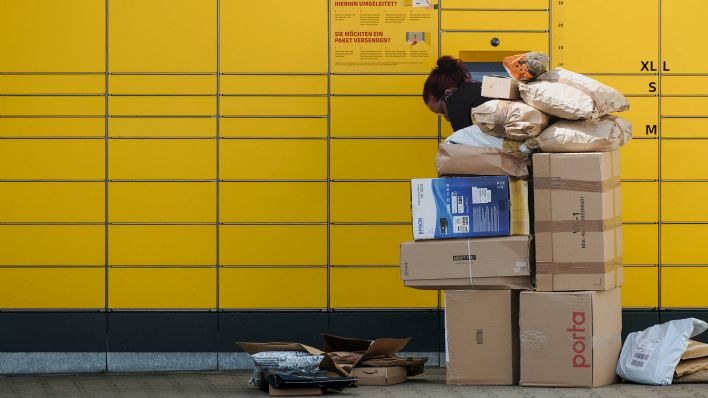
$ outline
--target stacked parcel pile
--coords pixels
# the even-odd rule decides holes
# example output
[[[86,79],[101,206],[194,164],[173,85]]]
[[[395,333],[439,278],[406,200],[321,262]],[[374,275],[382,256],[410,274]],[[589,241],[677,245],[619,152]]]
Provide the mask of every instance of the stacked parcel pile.
[[[560,68],[546,71],[547,59],[543,54],[529,53],[504,60],[511,77],[484,77],[482,95],[493,99],[471,110],[474,125],[455,132],[441,146],[435,163],[441,178],[411,180],[414,241],[401,244],[401,277],[406,286],[421,289],[445,289],[447,384],[508,384],[594,387],[615,382],[615,368],[621,347],[621,326],[622,244],[620,206],[619,148],[631,139],[631,124],[609,113],[625,111],[630,106],[619,92],[590,78]],[[528,196],[528,180],[532,182],[533,195]],[[530,223],[529,208],[534,218]]]

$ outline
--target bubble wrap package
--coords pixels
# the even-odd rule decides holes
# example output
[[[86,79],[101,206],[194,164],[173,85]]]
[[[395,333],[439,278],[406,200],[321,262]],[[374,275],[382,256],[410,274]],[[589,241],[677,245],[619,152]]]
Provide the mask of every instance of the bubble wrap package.
[[[249,383],[261,387],[264,370],[277,371],[293,371],[314,372],[318,371],[320,364],[324,357],[320,355],[313,355],[307,352],[291,351],[263,351],[250,356],[254,363],[254,374]]]

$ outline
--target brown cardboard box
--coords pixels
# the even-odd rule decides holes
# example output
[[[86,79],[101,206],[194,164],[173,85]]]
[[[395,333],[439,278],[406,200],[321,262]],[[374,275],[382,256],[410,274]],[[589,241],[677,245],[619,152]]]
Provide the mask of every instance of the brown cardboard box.
[[[481,92],[481,95],[488,98],[511,99],[521,99],[517,80],[505,77],[495,76],[483,76]]]
[[[529,259],[529,253],[531,236],[519,236],[464,239],[454,239],[419,241],[412,241],[401,244],[401,278],[406,286],[421,289],[514,289],[518,290],[531,289]]]
[[[270,396],[319,396],[324,394],[323,388],[311,387],[295,388],[281,389],[277,389],[270,386],[268,390]]]
[[[531,386],[598,387],[616,382],[615,370],[621,348],[621,297],[620,288],[603,291],[553,292],[521,292],[520,301],[520,337],[521,385]]]
[[[508,290],[473,290],[459,291],[447,290],[445,295],[446,357],[447,355],[446,384],[479,385],[513,385],[519,382],[519,292]]]
[[[607,290],[623,285],[622,264],[622,245],[620,168],[619,151],[595,153],[542,153],[533,155],[534,185],[534,200],[537,291],[601,290]]]
[[[390,367],[357,367],[352,370],[352,375],[358,378],[357,385],[391,385],[405,382],[407,378],[407,371],[405,367],[401,366],[394,366]]]

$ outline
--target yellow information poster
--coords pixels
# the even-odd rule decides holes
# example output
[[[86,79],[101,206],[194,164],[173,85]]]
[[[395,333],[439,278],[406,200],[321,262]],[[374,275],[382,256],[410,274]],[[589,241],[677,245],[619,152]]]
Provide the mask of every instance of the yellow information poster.
[[[356,1],[330,0],[331,20],[331,72],[336,73],[359,73],[413,72],[428,73],[435,64],[438,51],[438,0],[416,0]]]

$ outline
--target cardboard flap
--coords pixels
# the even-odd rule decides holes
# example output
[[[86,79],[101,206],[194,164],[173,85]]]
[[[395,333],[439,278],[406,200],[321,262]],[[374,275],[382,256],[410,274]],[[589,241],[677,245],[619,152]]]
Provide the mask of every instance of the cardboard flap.
[[[315,355],[323,355],[324,352],[313,347],[298,343],[284,342],[270,342],[264,343],[242,342],[235,343],[245,352],[252,356],[260,352],[275,351],[291,351],[306,352]]]
[[[324,351],[329,352],[365,352],[373,342],[370,340],[343,337],[327,334],[323,334],[322,336],[325,341]]]
[[[325,341],[325,351],[328,352],[342,352],[363,352],[363,357],[384,356],[390,356],[402,350],[409,342],[411,338],[381,338],[374,340],[359,339],[336,336],[327,334],[322,334]]]

